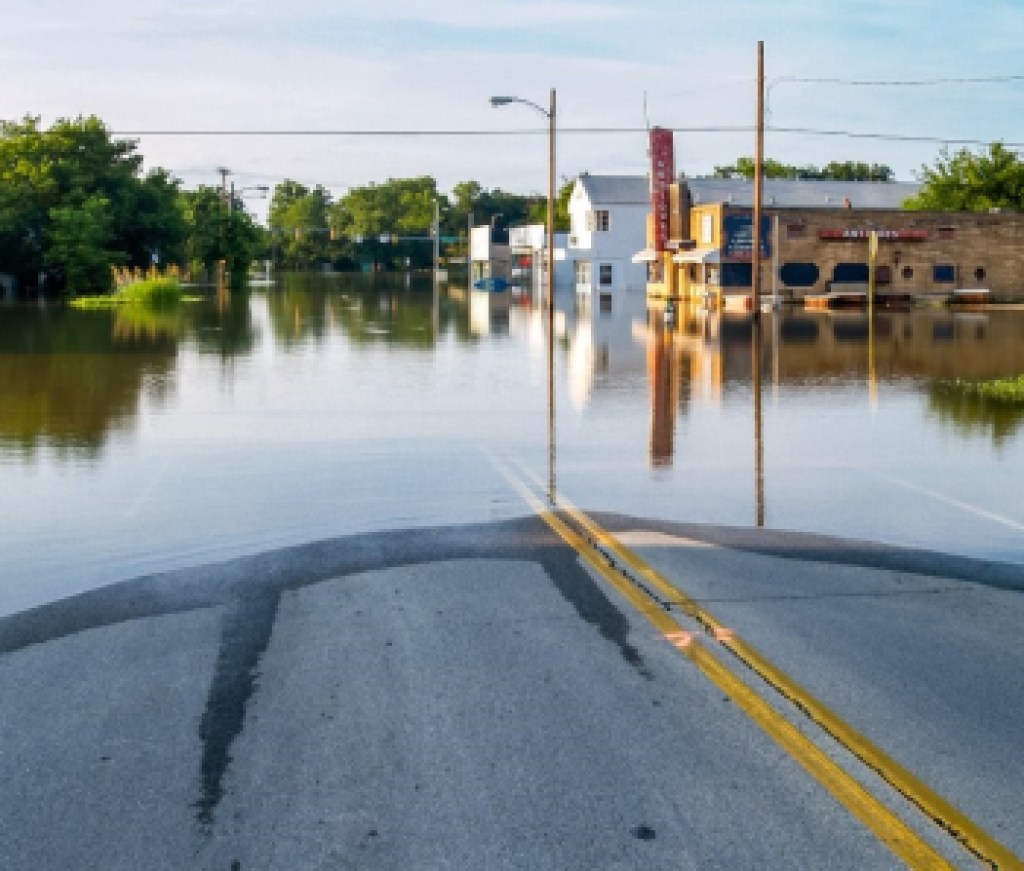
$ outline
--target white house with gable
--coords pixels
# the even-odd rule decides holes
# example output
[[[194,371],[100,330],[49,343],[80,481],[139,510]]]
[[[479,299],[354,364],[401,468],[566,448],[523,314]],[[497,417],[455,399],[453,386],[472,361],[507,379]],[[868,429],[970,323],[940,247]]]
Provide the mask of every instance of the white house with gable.
[[[646,246],[647,216],[650,210],[650,192],[648,179],[642,176],[606,176],[583,174],[577,178],[569,202],[570,228],[567,256],[574,262],[574,283],[577,294],[586,295],[606,305],[616,293],[646,290],[647,272],[646,264],[632,262],[633,255]]]

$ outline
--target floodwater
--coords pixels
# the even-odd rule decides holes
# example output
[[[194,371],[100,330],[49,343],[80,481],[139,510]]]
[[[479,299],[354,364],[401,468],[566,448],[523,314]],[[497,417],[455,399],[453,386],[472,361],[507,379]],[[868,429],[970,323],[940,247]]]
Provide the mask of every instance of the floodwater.
[[[508,468],[582,507],[671,520],[818,532],[1024,564],[1024,412],[966,401],[944,387],[951,379],[1008,376],[1024,372],[1024,310],[953,312],[941,307],[889,313],[791,311],[765,315],[757,330],[746,315],[682,312],[671,326],[647,309],[643,293],[614,299],[611,312],[578,310],[569,292],[557,300],[553,379],[554,403],[550,404],[544,311],[497,295],[433,287],[420,278],[288,275],[275,284],[183,306],[178,312],[88,312],[31,306],[0,306],[0,615],[141,574],[357,532],[509,518],[531,511],[502,472]]]

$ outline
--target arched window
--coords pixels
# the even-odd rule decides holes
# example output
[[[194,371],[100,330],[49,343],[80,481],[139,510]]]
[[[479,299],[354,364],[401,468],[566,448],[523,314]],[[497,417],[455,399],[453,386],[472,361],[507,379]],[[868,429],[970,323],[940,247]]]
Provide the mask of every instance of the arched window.
[[[810,262],[787,262],[780,268],[780,278],[783,284],[790,287],[804,288],[814,286],[818,281],[820,272],[817,264]]]

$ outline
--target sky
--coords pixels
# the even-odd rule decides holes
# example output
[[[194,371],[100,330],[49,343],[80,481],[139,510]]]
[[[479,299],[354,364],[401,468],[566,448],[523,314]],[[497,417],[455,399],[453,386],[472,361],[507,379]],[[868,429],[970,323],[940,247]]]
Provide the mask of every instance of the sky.
[[[547,191],[547,118],[524,104],[491,108],[490,95],[514,95],[547,107],[550,88],[557,89],[558,175],[646,173],[646,125],[676,128],[676,169],[694,177],[753,153],[758,40],[764,41],[767,117],[765,155],[785,163],[822,165],[836,159],[888,164],[900,180],[912,180],[937,159],[944,144],[956,151],[967,140],[1024,145],[1023,0],[773,0],[720,0],[716,3],[661,0],[274,0],[0,0],[0,119],[39,115],[46,126],[62,116],[97,115],[115,134],[136,137],[147,167],[165,166],[190,187],[221,182],[217,167],[228,167],[238,190],[290,180],[323,185],[339,198],[352,186],[421,175],[433,176],[444,193],[463,179],[524,194]],[[292,135],[156,135],[156,131],[227,131],[284,131]],[[408,131],[402,135],[293,135],[297,131]],[[432,131],[470,131],[464,135],[425,135]],[[246,200],[258,216],[266,205]]]

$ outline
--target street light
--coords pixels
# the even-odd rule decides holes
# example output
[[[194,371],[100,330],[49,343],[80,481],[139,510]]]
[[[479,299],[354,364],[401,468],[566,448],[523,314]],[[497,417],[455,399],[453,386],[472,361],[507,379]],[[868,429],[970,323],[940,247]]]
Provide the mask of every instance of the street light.
[[[545,110],[542,106],[530,100],[514,96],[491,96],[490,101],[491,107],[500,107],[515,103],[527,105],[547,118],[549,127],[548,192],[547,217],[547,264],[548,312],[553,331],[554,305],[554,234],[555,230],[554,211],[555,187],[555,144],[556,122],[556,92],[553,87],[550,91],[549,109]]]
[[[270,188],[266,185],[261,185],[247,186],[238,188],[236,194],[236,187],[232,180],[230,188],[229,211],[233,211],[236,200],[236,196],[240,199],[246,192],[255,191],[261,196],[258,198],[265,198],[269,192]]]
[[[555,222],[554,217],[555,171],[556,91],[551,87],[548,110],[532,101],[514,96],[491,96],[490,101],[491,107],[499,107],[515,103],[525,104],[546,117],[548,121],[549,133],[547,235],[548,351],[548,381],[547,385],[548,401],[548,500],[553,508],[556,504],[555,467],[555,403],[554,380],[554,339],[555,319],[554,295],[555,289],[554,256],[554,242]]]

